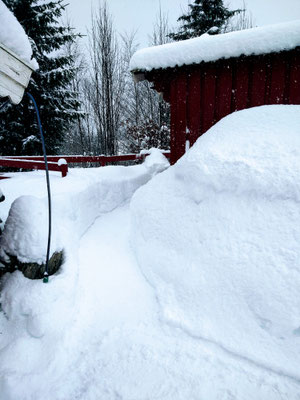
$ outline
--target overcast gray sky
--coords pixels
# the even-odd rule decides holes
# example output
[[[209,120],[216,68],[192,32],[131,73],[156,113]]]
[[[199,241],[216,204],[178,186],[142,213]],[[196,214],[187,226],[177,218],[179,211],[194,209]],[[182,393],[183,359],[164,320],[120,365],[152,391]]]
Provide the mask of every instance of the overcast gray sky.
[[[113,16],[116,29],[121,33],[138,30],[137,37],[139,43],[144,47],[148,45],[148,35],[151,34],[152,26],[158,11],[160,2],[163,11],[168,13],[169,21],[171,26],[176,26],[176,20],[187,8],[188,0],[107,0],[110,11]],[[251,11],[255,24],[258,26],[298,19],[300,19],[300,0],[246,0],[246,6],[247,10]],[[73,24],[81,33],[86,34],[86,28],[90,26],[92,4],[95,8],[99,2],[98,0],[68,0],[69,6],[67,7],[69,16]],[[243,4],[243,0],[225,0],[225,4],[230,8],[241,8]]]

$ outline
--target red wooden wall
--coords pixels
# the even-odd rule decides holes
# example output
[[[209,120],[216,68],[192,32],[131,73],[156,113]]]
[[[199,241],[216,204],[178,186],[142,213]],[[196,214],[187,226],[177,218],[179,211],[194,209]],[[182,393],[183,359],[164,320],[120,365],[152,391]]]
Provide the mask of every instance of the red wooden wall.
[[[235,111],[251,107],[269,104],[300,104],[300,47],[291,51],[255,56],[219,60],[213,63],[205,63],[164,70],[156,70],[146,74],[146,79],[154,83],[154,88],[164,94],[164,99],[170,103],[171,107],[171,163],[176,162],[184,153],[187,138],[192,145],[200,135],[207,131],[210,127],[222,118]]]

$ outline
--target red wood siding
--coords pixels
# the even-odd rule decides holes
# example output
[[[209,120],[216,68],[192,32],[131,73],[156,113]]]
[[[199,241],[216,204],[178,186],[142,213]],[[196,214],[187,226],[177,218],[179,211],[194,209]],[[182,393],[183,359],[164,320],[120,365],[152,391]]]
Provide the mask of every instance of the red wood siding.
[[[216,98],[216,69],[214,65],[208,65],[202,72],[202,80],[201,103],[201,121],[202,121],[200,130],[198,135],[200,135],[208,129],[214,121],[214,114]]]
[[[167,70],[153,71],[145,77],[154,83],[154,87],[164,91],[164,98],[171,104],[171,163],[175,162],[185,153],[185,143],[188,138],[193,145],[197,138],[223,117],[235,111],[266,104],[300,104],[300,48],[291,51],[264,55],[238,58],[226,60],[219,60],[214,63],[206,63]]]
[[[236,64],[233,70],[234,86],[235,90],[234,95],[234,99],[232,107],[233,110],[238,110],[245,109],[248,105],[248,89],[250,84],[249,67],[248,63],[244,60],[240,60],[238,67]]]
[[[289,91],[288,96],[287,103],[294,104],[300,104],[300,52],[291,55],[290,62],[290,68]]]
[[[171,104],[171,143],[170,147],[171,151],[171,161],[180,158],[185,151],[187,120],[187,83],[186,74],[180,72],[171,83],[171,94],[170,98]]]
[[[201,120],[201,95],[200,97],[201,91],[201,70],[197,71],[192,71],[188,76],[188,90],[189,96],[187,96],[187,125],[189,128],[189,135],[188,140],[190,141],[190,145],[193,145],[195,141],[196,141],[200,134],[202,121]]]
[[[260,106],[266,104],[266,91],[268,84],[268,74],[269,70],[267,65],[265,61],[261,58],[255,61],[253,60],[249,66],[248,64],[248,84],[250,81],[249,88],[249,94],[246,98],[247,102],[247,106],[251,107]]]

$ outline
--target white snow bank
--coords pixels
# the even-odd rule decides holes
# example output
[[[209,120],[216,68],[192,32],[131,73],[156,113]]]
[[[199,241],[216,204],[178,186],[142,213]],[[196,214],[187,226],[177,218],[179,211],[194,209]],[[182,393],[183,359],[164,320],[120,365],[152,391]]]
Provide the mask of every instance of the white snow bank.
[[[60,272],[52,277],[47,285],[38,280],[34,281],[24,278],[19,271],[7,275],[3,278],[1,300],[6,313],[0,312],[0,386],[1,400],[63,400],[128,399],[199,400],[251,400],[255,399],[282,400],[299,400],[300,383],[242,358],[211,342],[189,334],[159,315],[156,293],[146,282],[136,262],[129,240],[130,216],[127,204],[99,217],[80,240],[69,243],[66,263]],[[61,196],[63,202],[66,193],[72,190],[84,191],[101,173],[101,179],[112,174],[112,170],[124,174],[117,167],[89,170],[71,170],[71,179],[62,179],[58,173],[51,173],[53,197]],[[14,173],[15,179],[3,181],[8,204],[14,195],[30,194],[43,199],[45,185],[43,173]],[[150,216],[157,207],[156,200],[153,208],[146,197],[144,212]],[[148,232],[145,238],[151,247],[153,234]],[[136,168],[127,170],[129,174],[137,173]],[[184,260],[191,260],[190,254],[185,254]],[[183,275],[183,285],[187,282]],[[173,270],[169,282],[173,279]],[[169,207],[162,203],[161,207]],[[181,196],[180,192],[174,196]]]
[[[36,61],[31,59],[32,55],[32,51],[30,43],[28,38],[23,28],[11,11],[7,7],[2,0],[0,0],[0,43],[4,44],[8,48],[14,52],[22,59],[31,65],[31,67],[35,69],[38,67]]]
[[[132,224],[132,244],[142,271],[155,290],[161,306],[162,319],[170,325],[180,328],[191,336],[216,345],[226,353],[264,369],[300,381],[299,365],[300,323],[299,305],[300,301],[300,134],[300,106],[262,106],[229,115],[200,137],[190,151],[173,166],[137,191],[131,202]]]
[[[130,69],[132,72],[137,71],[149,71],[156,69],[187,65],[204,62],[215,61],[221,58],[225,58],[238,57],[242,55],[256,55],[293,49],[300,45],[300,20],[295,21],[232,32],[212,36],[205,34],[200,37],[139,50],[133,56],[130,62]]]
[[[81,356],[77,353],[79,337],[89,328],[86,324],[93,324],[91,310],[83,308],[82,320],[77,320],[76,310],[80,310],[80,304],[91,288],[86,287],[83,295],[79,286],[78,279],[91,281],[97,287],[94,275],[89,274],[87,265],[83,270],[79,269],[78,253],[80,246],[79,239],[97,218],[128,201],[136,189],[151,179],[153,171],[144,164],[131,167],[109,167],[86,169],[70,169],[67,178],[61,178],[58,173],[51,173],[51,183],[53,204],[52,241],[65,250],[66,261],[58,273],[50,277],[49,283],[45,284],[40,280],[31,280],[24,277],[20,271],[6,274],[1,280],[0,345],[0,392],[6,400],[23,399],[53,398],[53,388],[57,379],[62,388],[61,376],[70,369],[70,360]],[[0,247],[2,252],[7,249],[25,261],[45,262],[48,228],[44,173],[39,172],[19,173],[1,184],[7,194],[6,202],[0,204],[10,203],[14,196],[18,198],[12,204],[1,239]],[[92,254],[96,274],[101,265],[115,256],[119,261],[119,268],[123,268],[118,257],[118,248],[113,248],[114,255],[102,254],[100,240],[95,236],[94,240],[98,243],[97,252]],[[40,382],[49,380],[50,388],[46,394]],[[91,299],[90,307],[95,310],[100,305]],[[110,228],[100,223],[100,230]],[[118,232],[118,226],[114,225],[114,229]],[[87,253],[85,263],[89,263]],[[96,279],[101,279],[101,271]],[[148,162],[151,166],[151,154]],[[154,156],[154,164],[158,160]]]
[[[119,206],[131,197],[137,188],[145,183],[155,174],[166,168],[169,164],[165,157],[159,151],[151,150],[151,154],[146,159],[143,165],[131,167],[111,167],[82,170],[71,170],[67,177],[55,182],[52,203],[52,232],[50,257],[56,251],[61,251],[72,232],[72,240],[76,242],[94,221],[99,216],[103,213],[108,212]],[[26,195],[18,198],[13,202],[2,234],[0,238],[0,258],[7,259],[7,254],[18,257],[21,262],[36,262],[40,264],[45,262],[48,231],[48,207],[46,198],[39,199],[31,195]],[[47,185],[43,182],[44,190]]]
[[[157,305],[153,290],[144,279],[136,263],[128,240],[130,220],[128,204],[98,218],[81,240],[78,254],[70,259],[72,276],[61,275],[59,295],[59,279],[51,280],[49,285],[44,285],[40,282],[22,281],[22,274],[14,274],[14,278],[19,280],[19,290],[12,295],[15,283],[4,290],[11,295],[6,301],[13,304],[14,310],[18,312],[17,304],[21,304],[22,315],[9,309],[10,320],[5,320],[0,312],[0,348],[7,342],[9,347],[0,353],[0,394],[4,400],[74,400],[158,399],[169,400],[251,400],[255,399],[280,400],[298,400],[300,385],[294,382],[229,355],[214,345],[189,336],[175,327],[168,326],[158,318]],[[67,284],[77,286],[73,299],[66,291]],[[34,298],[29,297],[33,292],[31,285],[35,285]],[[32,310],[39,311],[39,315],[30,315]],[[78,276],[76,267],[79,263]]]

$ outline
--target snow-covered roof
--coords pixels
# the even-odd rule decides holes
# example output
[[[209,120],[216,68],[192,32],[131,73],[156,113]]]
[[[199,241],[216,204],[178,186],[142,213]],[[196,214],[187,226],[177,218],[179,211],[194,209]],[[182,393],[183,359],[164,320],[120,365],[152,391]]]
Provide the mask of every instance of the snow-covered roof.
[[[8,97],[12,103],[17,104],[21,101],[25,90],[28,85],[31,74],[33,70],[38,68],[38,65],[35,59],[32,59],[32,49],[28,38],[23,28],[10,10],[6,6],[2,0],[0,0],[0,97]]]
[[[4,44],[6,47],[12,51],[24,61],[28,63],[34,67],[37,66],[31,61],[32,51],[31,46],[28,38],[23,28],[14,15],[7,7],[2,0],[0,0],[0,43]]]
[[[163,69],[171,67],[195,64],[214,61],[223,58],[227,59],[233,57],[264,54],[289,50],[293,49],[300,45],[300,19],[295,21],[273,25],[226,33],[212,36],[205,34],[200,37],[143,49],[136,52],[133,56],[130,63],[130,69],[132,72],[145,71],[150,71],[154,69]]]

